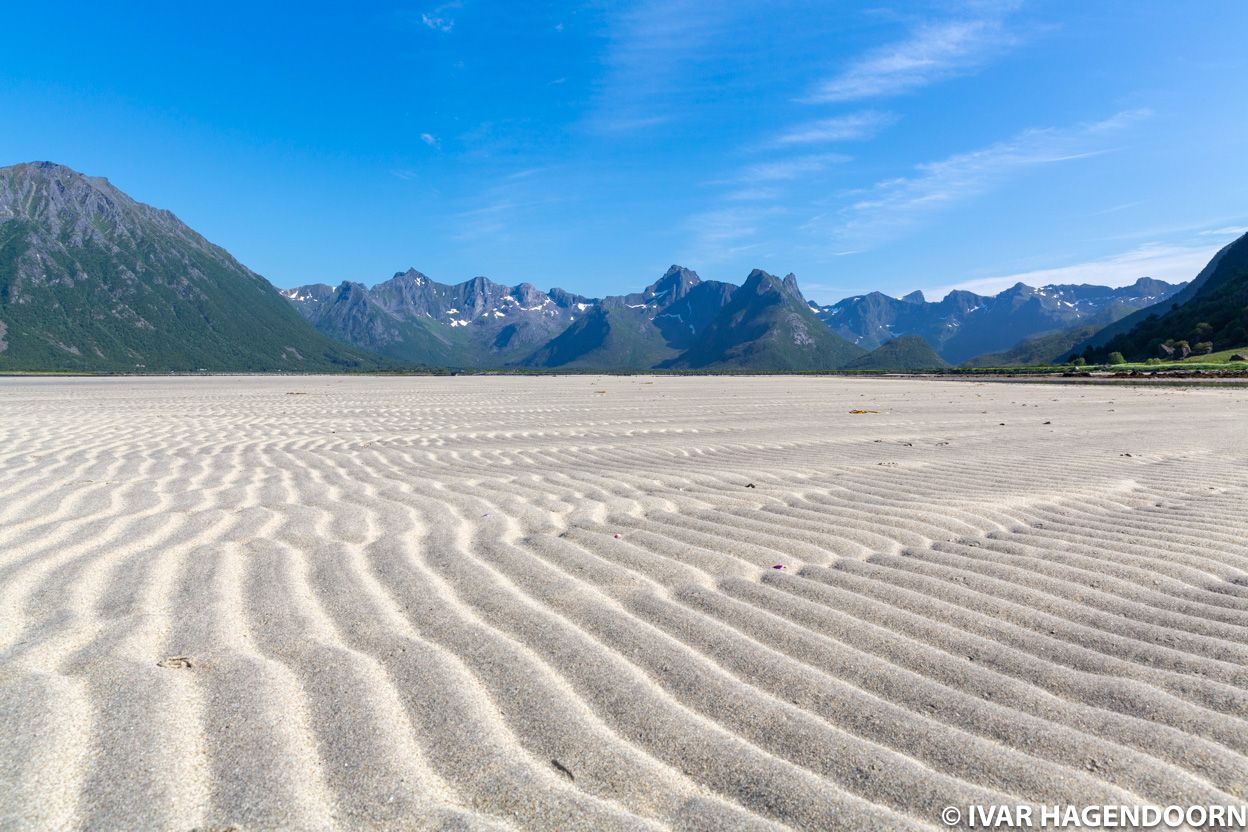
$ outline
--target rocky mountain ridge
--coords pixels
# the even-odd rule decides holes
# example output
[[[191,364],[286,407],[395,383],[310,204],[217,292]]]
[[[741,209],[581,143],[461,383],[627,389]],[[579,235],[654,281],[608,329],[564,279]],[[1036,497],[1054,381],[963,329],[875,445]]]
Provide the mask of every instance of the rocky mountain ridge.
[[[792,274],[780,279],[756,269],[741,287],[718,281],[705,281],[691,270],[675,264],[641,292],[592,299],[557,288],[544,292],[526,282],[510,288],[479,277],[457,284],[442,284],[411,268],[371,288],[345,282],[336,289],[318,283],[282,292],[322,333],[405,362],[468,367],[523,367],[620,370],[678,367],[757,369],[784,369],[791,365],[831,367],[842,356],[861,352],[827,332],[810,311]],[[761,298],[761,306],[786,310],[782,316],[767,316],[767,325],[740,313],[720,321],[721,315],[737,299],[744,308],[751,298]],[[761,331],[772,325],[779,327],[774,333]]]
[[[1109,323],[1142,308],[1165,301],[1184,287],[1144,276],[1129,286],[1115,288],[1086,284],[1033,287],[1019,283],[995,295],[984,295],[954,289],[939,301],[930,302],[918,291],[899,299],[877,292],[848,298],[831,305],[815,307],[818,317],[845,339],[870,350],[903,335],[920,335],[948,362],[958,364],[985,353],[1006,351],[1025,339],[1070,328],[1086,322]]]

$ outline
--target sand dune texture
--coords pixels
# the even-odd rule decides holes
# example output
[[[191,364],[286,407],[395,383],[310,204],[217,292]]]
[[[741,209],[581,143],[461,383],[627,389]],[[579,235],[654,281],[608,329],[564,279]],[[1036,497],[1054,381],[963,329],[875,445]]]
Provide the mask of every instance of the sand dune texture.
[[[0,829],[888,829],[939,828],[941,807],[974,803],[1240,803],[1248,793],[1248,393],[1244,391],[799,378],[323,378],[0,380]]]

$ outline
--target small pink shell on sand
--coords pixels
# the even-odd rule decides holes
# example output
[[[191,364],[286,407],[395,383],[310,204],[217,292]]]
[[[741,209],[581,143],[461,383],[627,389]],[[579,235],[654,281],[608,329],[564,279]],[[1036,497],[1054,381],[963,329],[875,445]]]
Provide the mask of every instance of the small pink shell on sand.
[[[614,536],[615,539],[621,539],[621,535],[619,533],[615,533]]]
[[[772,568],[776,570],[785,570],[786,566],[782,564],[775,564]]]

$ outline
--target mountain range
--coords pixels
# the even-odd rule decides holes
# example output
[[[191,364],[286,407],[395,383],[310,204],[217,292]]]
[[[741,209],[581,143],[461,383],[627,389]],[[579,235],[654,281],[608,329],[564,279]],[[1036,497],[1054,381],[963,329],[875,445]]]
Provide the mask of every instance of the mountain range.
[[[994,296],[954,290],[939,302],[929,302],[917,291],[899,299],[875,292],[822,307],[805,301],[792,273],[781,279],[760,270],[753,271],[742,286],[702,279],[692,270],[675,265],[641,293],[595,299],[556,289],[544,292],[527,283],[509,288],[480,277],[456,285],[441,284],[412,269],[369,289],[353,282],[334,287],[316,284],[283,291],[313,325],[327,335],[406,363],[460,367],[526,367],[560,369],[761,369],[782,371],[852,367],[869,352],[901,338],[921,338],[933,353],[917,352],[914,340],[906,340],[867,363],[905,359],[897,369],[936,368],[955,364],[1042,363],[1052,361],[1101,328],[1135,311],[1167,300],[1184,287],[1144,277],[1129,286],[1053,285],[1033,288],[1020,283]]]
[[[917,291],[898,299],[878,292],[847,298],[837,303],[816,308],[817,315],[838,335],[866,349],[873,349],[901,335],[918,335],[928,342],[945,361],[958,365],[981,355],[1010,349],[1021,341],[1089,324],[1102,327],[1136,311],[1166,300],[1184,287],[1145,277],[1131,285],[1118,288],[1090,285],[1047,285],[1035,289],[1020,282],[996,295],[988,296],[960,290],[950,291],[941,301],[929,302]],[[1075,338],[1039,360],[1056,357],[1079,341]]]
[[[61,165],[39,161],[0,169],[0,370],[175,371],[183,370],[320,372],[415,367],[478,369],[768,371],[847,369],[933,369],[955,364],[1042,363],[1077,354],[1098,360],[1114,350],[1138,357],[1183,339],[1220,349],[1247,343],[1248,236],[1225,248],[1191,284],[1173,285],[1146,277],[1121,288],[1084,285],[1014,286],[994,296],[956,290],[931,303],[918,291],[897,299],[875,291],[823,307],[806,301],[793,274],[781,278],[756,269],[740,285],[704,279],[676,264],[641,292],[595,299],[557,288],[544,291],[529,283],[507,286],[482,277],[445,285],[411,268],[371,287],[360,283],[312,284],[280,291],[171,214],[135,201],[102,178],[85,176]]]
[[[640,369],[755,369],[785,371],[835,368],[866,351],[843,340],[820,321],[803,296],[792,273],[782,279],[757,269],[740,285],[701,279],[694,271],[675,265],[640,293],[594,299],[555,288],[546,293],[526,282],[510,288],[479,277],[455,285],[441,284],[412,269],[370,288],[346,282],[335,288],[319,283],[282,291],[311,324],[328,336],[409,364],[480,368],[526,367],[530,368],[623,370]]]

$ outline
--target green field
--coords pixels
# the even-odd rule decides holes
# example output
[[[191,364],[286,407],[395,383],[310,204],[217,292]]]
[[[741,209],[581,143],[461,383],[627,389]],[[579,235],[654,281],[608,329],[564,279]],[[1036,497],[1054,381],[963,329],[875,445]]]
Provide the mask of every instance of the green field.
[[[1237,348],[1225,350],[1205,355],[1194,355],[1182,360],[1180,363],[1184,365],[1188,365],[1196,363],[1203,364],[1225,364],[1230,363],[1231,356],[1237,354],[1248,355],[1248,346],[1242,346]],[[1248,366],[1245,362],[1233,362],[1237,364]]]

